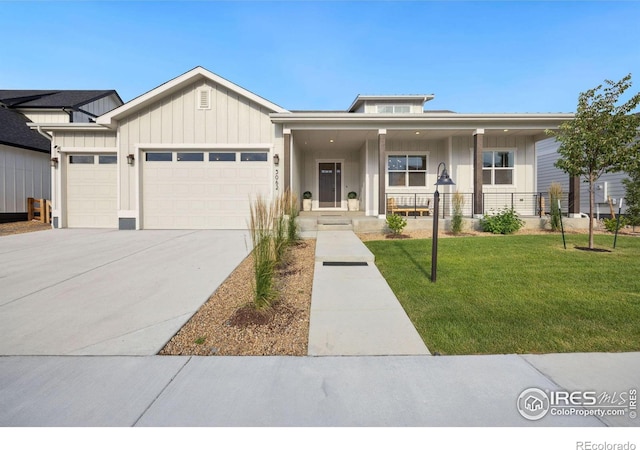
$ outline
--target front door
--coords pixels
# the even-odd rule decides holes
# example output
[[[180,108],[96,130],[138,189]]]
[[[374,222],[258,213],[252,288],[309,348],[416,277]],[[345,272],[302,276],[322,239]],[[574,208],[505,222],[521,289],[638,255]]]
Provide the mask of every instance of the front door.
[[[319,175],[319,208],[335,208],[341,206],[341,186],[342,182],[341,177],[341,167],[342,163],[338,162],[323,162],[318,163]]]

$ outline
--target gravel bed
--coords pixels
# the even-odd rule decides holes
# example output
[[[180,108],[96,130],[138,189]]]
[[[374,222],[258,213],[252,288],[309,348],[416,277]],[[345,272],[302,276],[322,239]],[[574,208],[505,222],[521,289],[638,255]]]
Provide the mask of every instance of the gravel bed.
[[[231,274],[208,300],[158,354],[165,355],[285,355],[302,356],[307,354],[309,319],[315,257],[315,240],[304,240],[289,249],[285,259],[289,263],[277,272],[277,281],[278,299],[275,305],[261,317],[268,323],[260,324],[247,323],[242,313],[251,309],[246,307],[251,303],[253,290],[252,257],[247,257]]]
[[[37,231],[50,230],[51,228],[51,224],[46,224],[39,221],[34,220],[32,221],[24,221],[18,222],[4,223],[0,224],[0,236],[10,235],[33,232]]]

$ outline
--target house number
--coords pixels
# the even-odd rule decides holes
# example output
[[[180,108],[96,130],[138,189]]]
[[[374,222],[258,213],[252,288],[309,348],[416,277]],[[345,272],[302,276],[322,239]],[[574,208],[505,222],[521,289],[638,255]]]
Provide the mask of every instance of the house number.
[[[275,177],[274,175],[275,183],[275,190],[278,191],[279,189],[279,169],[275,169]]]

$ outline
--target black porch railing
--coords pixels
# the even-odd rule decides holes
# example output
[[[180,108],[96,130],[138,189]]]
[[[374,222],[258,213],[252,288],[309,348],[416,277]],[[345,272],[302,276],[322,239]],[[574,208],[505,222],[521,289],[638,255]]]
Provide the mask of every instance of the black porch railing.
[[[551,207],[548,192],[513,192],[511,193],[483,193],[483,214],[489,214],[504,209],[514,209],[520,216],[529,217],[542,217],[550,213]],[[433,215],[434,193],[386,193],[387,214],[398,214],[417,217]],[[439,216],[445,218],[453,214],[453,193],[440,193]],[[464,217],[474,217],[474,193],[461,193],[463,200],[462,212]],[[561,210],[566,214],[569,209],[568,194],[564,193],[561,196]]]

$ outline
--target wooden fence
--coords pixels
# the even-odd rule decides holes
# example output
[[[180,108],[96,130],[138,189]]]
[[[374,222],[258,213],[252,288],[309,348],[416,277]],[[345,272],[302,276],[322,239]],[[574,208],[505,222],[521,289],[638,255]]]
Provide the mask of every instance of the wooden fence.
[[[28,200],[28,221],[38,220],[44,223],[50,223],[51,217],[51,201],[44,199],[37,199],[29,197]]]

